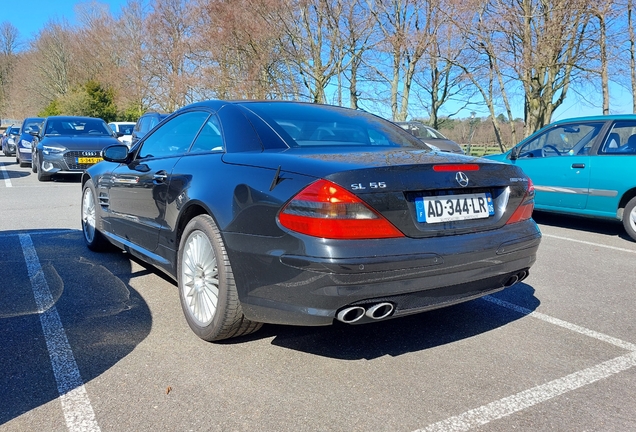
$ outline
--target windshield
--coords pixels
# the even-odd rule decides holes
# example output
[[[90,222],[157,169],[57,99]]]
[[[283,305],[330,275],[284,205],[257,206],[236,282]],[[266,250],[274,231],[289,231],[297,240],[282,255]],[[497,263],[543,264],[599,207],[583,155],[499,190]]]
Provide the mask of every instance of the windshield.
[[[416,139],[395,124],[365,112],[315,104],[297,104],[258,102],[244,105],[268,123],[287,143],[291,147],[306,147],[327,146],[334,147],[343,146],[375,147],[379,146],[390,147],[404,147],[424,149],[430,149],[421,141]]]
[[[52,119],[46,123],[45,135],[70,136],[84,135],[91,136],[112,136],[112,133],[109,127],[102,120],[96,119]]]

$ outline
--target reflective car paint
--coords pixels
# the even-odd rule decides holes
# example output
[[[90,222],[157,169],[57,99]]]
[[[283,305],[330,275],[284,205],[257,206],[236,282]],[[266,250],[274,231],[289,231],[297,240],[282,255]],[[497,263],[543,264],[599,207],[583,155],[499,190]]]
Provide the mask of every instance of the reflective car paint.
[[[46,118],[39,133],[33,139],[33,171],[37,172],[39,180],[44,181],[49,179],[53,176],[68,174],[77,174],[82,172],[101,158],[101,150],[105,147],[119,143],[115,134],[103,120],[98,118],[74,116],[52,116]],[[92,127],[94,131],[84,130],[85,127]],[[77,129],[72,126],[77,124]]]
[[[383,300],[397,305],[391,318],[469,300],[499,290],[525,276],[534,262],[541,235],[531,218],[508,224],[519,206],[528,200],[530,184],[518,168],[461,155],[433,152],[401,128],[367,113],[340,108],[310,104],[275,102],[236,102],[210,101],[189,106],[173,114],[132,148],[125,160],[103,162],[88,169],[82,179],[83,186],[91,179],[99,198],[95,228],[114,244],[152,264],[176,279],[178,248],[184,228],[195,215],[210,214],[219,229],[229,257],[243,313],[252,321],[304,325],[331,325],[343,308]],[[400,238],[342,240],[302,235],[281,225],[279,214],[291,198],[318,179],[325,179],[354,194],[403,233]],[[356,124],[370,123],[403,143],[402,147],[394,145],[317,144],[313,137],[301,145],[284,116],[306,119],[332,116],[336,120],[349,119]],[[461,190],[479,191],[488,189],[494,196],[494,215],[488,218],[425,225],[415,219],[417,197]],[[223,146],[196,150],[198,128],[181,142],[166,139],[172,120],[201,113],[201,124],[208,118],[215,118],[223,137]],[[154,140],[172,143],[175,154],[144,155],[145,146]],[[456,173],[471,162],[480,169],[466,173],[468,184],[460,184]],[[450,166],[449,170],[433,170],[436,165]],[[365,317],[358,322],[374,321]]]
[[[19,139],[20,133],[20,127],[12,125],[6,129],[4,135],[1,139],[2,145],[2,151],[5,156],[12,156],[16,154],[16,146]]]
[[[31,134],[32,131],[40,129],[45,118],[37,117],[31,117],[24,120],[21,126],[21,132],[16,144],[16,161],[22,166],[28,166],[32,160],[32,145],[33,137]]]

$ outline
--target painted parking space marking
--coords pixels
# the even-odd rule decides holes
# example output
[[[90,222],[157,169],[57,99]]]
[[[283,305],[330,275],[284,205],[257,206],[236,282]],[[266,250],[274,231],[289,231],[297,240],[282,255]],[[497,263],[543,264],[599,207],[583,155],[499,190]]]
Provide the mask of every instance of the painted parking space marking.
[[[551,238],[568,241],[574,242],[587,245],[619,251],[624,252],[636,254],[636,250],[629,249],[623,248],[607,245],[581,240],[549,234],[542,234],[543,237]]]
[[[80,375],[79,370],[48,285],[45,278],[35,249],[29,234],[19,234],[20,240],[45,340],[49,354],[68,430],[74,432],[93,432],[100,431],[92,406]]]
[[[604,342],[621,348],[630,351],[629,353],[535,387],[501,399],[430,425],[415,432],[453,432],[466,431],[486,424],[547,401],[553,398],[593,383],[624,371],[636,366],[636,345],[553,317],[518,306],[491,296],[486,296],[481,299],[522,314]]]
[[[0,163],[0,170],[2,173],[4,179],[5,187],[10,188],[8,187],[12,187],[12,184],[9,176],[4,163]]]
[[[482,298],[490,302],[515,311],[523,315],[526,315],[569,330],[616,346],[631,351],[636,351],[636,345],[583,327],[537,312],[533,311],[496,298],[491,296],[487,296]]]
[[[549,382],[547,383],[502,399],[431,425],[417,432],[434,432],[467,431],[473,428],[484,425],[492,421],[505,417],[553,398],[629,369],[636,365],[636,351],[627,354]]]

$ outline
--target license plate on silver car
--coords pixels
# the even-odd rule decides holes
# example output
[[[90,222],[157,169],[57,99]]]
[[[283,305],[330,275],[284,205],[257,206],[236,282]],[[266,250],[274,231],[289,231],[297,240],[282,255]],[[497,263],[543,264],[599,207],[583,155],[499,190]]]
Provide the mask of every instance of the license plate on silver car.
[[[417,197],[415,200],[417,221],[423,223],[437,223],[464,220],[484,218],[494,215],[494,207],[492,197],[490,193],[476,193],[472,194],[450,195],[423,197]]]

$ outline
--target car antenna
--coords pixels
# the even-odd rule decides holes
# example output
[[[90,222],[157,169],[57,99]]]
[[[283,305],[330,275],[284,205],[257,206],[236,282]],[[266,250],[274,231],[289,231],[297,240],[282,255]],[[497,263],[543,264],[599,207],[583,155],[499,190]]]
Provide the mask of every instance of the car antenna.
[[[282,179],[279,176],[281,170],[281,166],[279,165],[278,169],[277,169],[274,177],[270,186],[269,190],[272,191]]]

